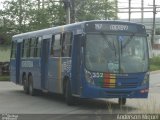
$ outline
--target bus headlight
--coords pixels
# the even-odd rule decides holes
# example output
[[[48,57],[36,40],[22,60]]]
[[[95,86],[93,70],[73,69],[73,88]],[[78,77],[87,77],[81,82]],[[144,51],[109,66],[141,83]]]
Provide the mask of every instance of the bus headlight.
[[[95,84],[93,78],[92,79],[92,74],[88,71],[86,69],[85,74],[85,78],[87,82],[91,85],[94,85]]]
[[[143,81],[142,80],[142,85],[145,85],[149,83],[149,73],[146,73],[146,74]]]

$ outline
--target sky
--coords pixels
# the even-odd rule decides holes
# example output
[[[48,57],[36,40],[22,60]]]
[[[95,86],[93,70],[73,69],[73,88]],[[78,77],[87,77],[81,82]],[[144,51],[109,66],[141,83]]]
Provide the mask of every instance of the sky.
[[[118,7],[121,8],[127,8],[128,6],[128,1],[130,0],[118,0]],[[141,0],[131,0],[131,7],[141,7]],[[144,7],[151,7],[152,4],[153,6],[153,0],[144,0]],[[128,19],[128,13],[119,13],[118,16],[120,19]],[[131,19],[134,18],[141,18],[141,13],[131,13]],[[145,12],[144,14],[144,18],[153,18],[153,13],[149,12]],[[0,0],[0,9],[4,8],[3,7],[3,6],[1,2],[6,1],[4,0]],[[157,6],[158,4],[159,6],[160,7],[160,1],[160,0],[155,0]],[[160,12],[159,13],[158,11],[156,15],[156,17],[160,17]],[[160,8],[159,7],[158,9],[157,7],[157,11],[159,10],[160,11]],[[151,9],[144,9],[147,10],[153,10]],[[122,9],[121,10],[122,12]],[[140,9],[139,10],[140,12]]]

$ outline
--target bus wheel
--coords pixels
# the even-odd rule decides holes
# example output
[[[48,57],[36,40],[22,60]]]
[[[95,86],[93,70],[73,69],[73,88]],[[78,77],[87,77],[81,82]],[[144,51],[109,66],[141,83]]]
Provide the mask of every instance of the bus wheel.
[[[73,97],[71,91],[71,86],[69,81],[68,79],[65,85],[65,102],[69,105],[73,105],[74,101],[73,102]]]
[[[126,103],[126,98],[119,98],[118,102],[120,106],[121,105],[125,105]]]
[[[23,79],[22,77],[23,83],[23,87],[24,93],[29,94],[29,89],[27,80],[26,75],[23,75]]]
[[[29,94],[33,96],[35,95],[35,89],[33,87],[33,80],[32,75],[29,75],[29,80],[28,78],[29,84]]]

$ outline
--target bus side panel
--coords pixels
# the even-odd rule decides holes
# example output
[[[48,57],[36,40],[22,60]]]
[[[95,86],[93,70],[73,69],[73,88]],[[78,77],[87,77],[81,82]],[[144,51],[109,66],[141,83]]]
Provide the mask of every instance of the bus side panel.
[[[33,79],[33,85],[35,86],[32,86],[36,89],[39,89],[40,91],[41,87],[41,75],[40,71],[41,71],[40,63],[40,59],[38,58],[34,59],[33,60],[33,68],[30,69],[31,73],[32,71]]]
[[[49,63],[49,72],[48,76],[49,82],[49,91],[51,92],[58,93],[62,93],[63,91],[63,81],[65,76],[69,77],[70,79],[71,67],[71,58],[67,57],[66,58],[60,57],[56,57],[54,58],[50,58]]]
[[[67,58],[63,58],[62,61],[62,72],[61,70],[62,74],[62,86],[65,79],[63,78],[67,78],[66,77],[70,79],[71,77],[71,57],[65,57]]]
[[[22,85],[22,77],[24,73],[27,77],[28,79],[29,74],[32,75],[33,79],[33,85],[35,86],[32,86],[36,89],[41,89],[41,83],[40,79],[41,81],[40,66],[40,59],[38,58],[24,59],[23,57],[21,66],[20,71],[20,75],[21,83]]]
[[[49,59],[48,68],[49,66],[48,71],[49,69],[48,73],[49,87],[49,91],[51,92],[55,92],[56,94],[59,90],[60,91],[59,85],[60,86],[58,79],[58,75],[59,77],[58,72],[58,67],[59,63],[58,65],[59,59],[59,57],[53,58],[53,57]]]

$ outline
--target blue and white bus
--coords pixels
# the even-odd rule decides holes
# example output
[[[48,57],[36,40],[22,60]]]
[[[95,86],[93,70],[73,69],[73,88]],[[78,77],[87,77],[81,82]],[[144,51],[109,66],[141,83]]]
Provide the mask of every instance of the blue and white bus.
[[[129,22],[117,21],[107,21],[96,20],[92,21],[88,21],[71,24],[30,32],[19,34],[12,37],[12,44],[10,64],[10,71],[11,81],[19,85],[23,85],[24,92],[31,95],[35,94],[37,90],[54,93],[63,94],[68,105],[75,103],[73,97],[86,98],[118,98],[118,102],[124,105],[127,98],[147,98],[149,90],[149,74],[148,70],[149,66],[149,57],[147,37],[146,31],[144,25]]]

